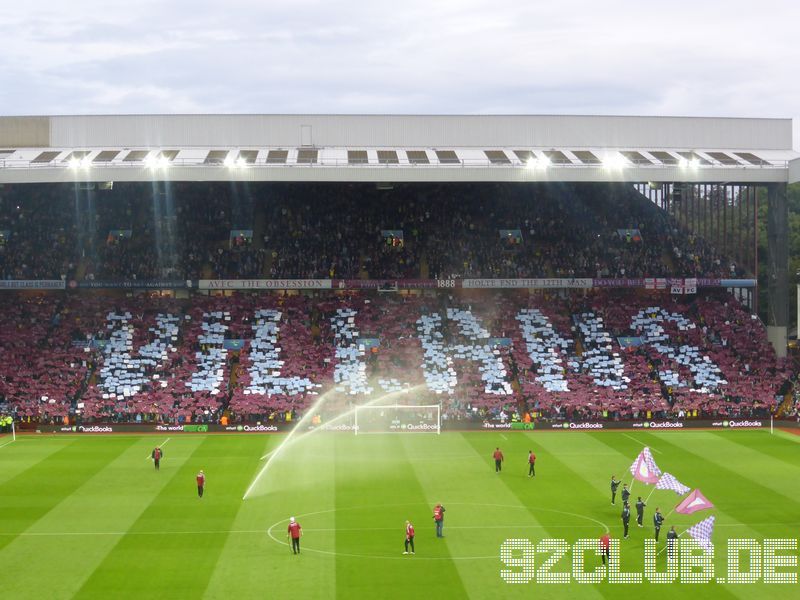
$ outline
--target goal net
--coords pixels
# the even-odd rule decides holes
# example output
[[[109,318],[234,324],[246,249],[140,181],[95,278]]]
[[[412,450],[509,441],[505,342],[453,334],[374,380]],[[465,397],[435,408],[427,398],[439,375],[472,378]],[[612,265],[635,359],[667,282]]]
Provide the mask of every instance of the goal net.
[[[365,434],[398,433],[434,433],[439,434],[441,430],[441,405],[409,405],[356,406],[355,413],[354,430],[356,435]]]

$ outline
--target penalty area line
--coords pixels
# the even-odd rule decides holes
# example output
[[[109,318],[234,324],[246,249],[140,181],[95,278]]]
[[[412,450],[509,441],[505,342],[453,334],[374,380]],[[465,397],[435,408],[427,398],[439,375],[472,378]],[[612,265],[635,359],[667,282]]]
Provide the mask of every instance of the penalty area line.
[[[0,444],[0,448],[2,448],[9,445],[15,441],[13,439],[3,444]]]
[[[156,447],[160,448],[164,446],[172,438],[168,438],[158,446]],[[152,457],[152,452],[145,457],[145,460],[151,459]]]

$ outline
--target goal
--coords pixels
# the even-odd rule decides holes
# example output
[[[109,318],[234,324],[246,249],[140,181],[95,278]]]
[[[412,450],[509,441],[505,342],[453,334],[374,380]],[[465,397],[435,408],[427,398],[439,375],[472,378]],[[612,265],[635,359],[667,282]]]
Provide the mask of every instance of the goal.
[[[354,431],[356,435],[390,433],[441,433],[441,405],[366,405],[356,407],[354,415]]]

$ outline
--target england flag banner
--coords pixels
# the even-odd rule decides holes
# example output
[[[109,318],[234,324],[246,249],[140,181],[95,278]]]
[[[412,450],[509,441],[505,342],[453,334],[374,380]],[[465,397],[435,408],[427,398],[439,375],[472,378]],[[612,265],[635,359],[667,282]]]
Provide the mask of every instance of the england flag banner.
[[[683,514],[691,514],[698,511],[712,508],[715,506],[706,498],[705,498],[699,489],[695,489],[692,493],[683,500],[680,504],[675,507],[674,511]]]
[[[659,480],[661,472],[657,466],[650,452],[649,448],[645,447],[640,453],[630,468],[631,473],[635,479],[648,484],[656,484]]]

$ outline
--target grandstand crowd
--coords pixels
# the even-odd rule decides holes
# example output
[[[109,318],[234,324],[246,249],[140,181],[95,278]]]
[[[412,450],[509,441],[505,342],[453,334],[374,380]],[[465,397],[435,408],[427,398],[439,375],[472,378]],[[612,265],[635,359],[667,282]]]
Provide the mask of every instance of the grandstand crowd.
[[[324,417],[377,396],[392,394],[402,402],[442,403],[445,420],[550,420],[740,417],[768,416],[782,404],[796,373],[790,361],[776,359],[760,322],[727,294],[677,300],[664,293],[633,294],[620,292],[556,295],[484,292],[467,296],[432,292],[405,295],[369,293],[250,293],[222,296],[192,295],[186,298],[60,292],[0,296],[0,398],[24,420],[47,423],[121,421],[174,423],[288,421],[303,415],[322,393],[328,394]]]
[[[390,294],[346,292],[240,293],[221,296],[184,292],[181,297],[113,292],[1,293],[0,298],[0,403],[27,421],[45,423],[115,421],[180,423],[266,421],[289,421],[303,414],[323,392],[330,414],[378,395],[413,395],[415,402],[442,403],[444,420],[551,420],[741,417],[771,414],[788,399],[797,373],[792,361],[777,360],[760,321],[732,296],[719,292],[675,297],[666,291],[559,293],[435,291]],[[267,278],[416,279],[559,277],[718,277],[744,274],[732,261],[716,252],[630,186],[473,184],[370,186],[359,184],[156,184],[19,185],[0,187],[0,275],[4,279],[61,279],[69,281],[105,281]]]
[[[7,232],[0,246],[0,277],[7,279],[126,280],[242,278],[354,278],[561,277],[718,277],[743,273],[701,239],[680,228],[674,218],[629,186],[469,184],[399,185],[387,190],[361,184],[265,184],[121,183],[108,190],[94,185],[6,185],[0,192],[0,231]],[[386,243],[385,230],[402,231],[402,243]],[[234,239],[232,231],[248,231],[248,236]],[[515,232],[504,238],[500,230]]]

